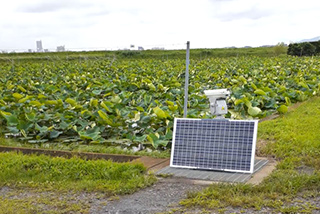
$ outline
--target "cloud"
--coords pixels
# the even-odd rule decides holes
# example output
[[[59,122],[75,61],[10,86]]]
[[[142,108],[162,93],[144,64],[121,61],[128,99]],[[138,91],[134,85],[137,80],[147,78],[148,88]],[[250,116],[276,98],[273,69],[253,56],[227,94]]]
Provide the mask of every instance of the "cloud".
[[[50,48],[65,44],[67,48],[88,47],[104,47],[108,48],[127,47],[131,44],[150,47],[169,44],[184,43],[190,39],[192,48],[207,48],[231,46],[256,46],[268,44],[275,44],[280,41],[299,40],[318,36],[319,32],[315,26],[316,21],[320,19],[320,3],[314,0],[294,1],[285,0],[281,1],[275,0],[262,1],[252,0],[165,0],[158,1],[138,0],[72,0],[58,1],[48,0],[44,1],[40,0],[16,0],[8,2],[0,8],[0,49],[8,48],[17,49],[34,47],[36,40],[42,39],[44,46]]]
[[[268,17],[269,16],[273,15],[274,14],[270,11],[267,11],[259,8],[253,7],[251,8],[250,8],[245,11],[236,12],[225,14],[221,14],[223,15],[219,16],[220,20],[224,22],[235,21],[235,20],[244,19],[255,20]]]
[[[17,12],[32,13],[42,13],[53,12],[70,9],[76,9],[90,7],[90,6],[89,2],[72,0],[58,1],[48,0],[44,1],[35,0],[31,1],[26,1],[28,2],[23,1],[23,3],[18,6],[17,11]]]
[[[247,0],[231,0],[225,1],[215,0],[211,0],[210,3],[210,13],[212,18],[224,22],[237,21],[241,19],[254,20],[260,19],[263,18],[270,16],[274,14],[274,9],[266,7],[265,8],[263,4],[260,3],[263,1]]]

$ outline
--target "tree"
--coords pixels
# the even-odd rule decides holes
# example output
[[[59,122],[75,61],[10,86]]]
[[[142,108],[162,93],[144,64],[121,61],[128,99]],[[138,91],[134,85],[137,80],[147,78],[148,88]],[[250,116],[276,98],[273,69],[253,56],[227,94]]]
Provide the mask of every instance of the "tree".
[[[282,42],[280,43],[278,43],[275,47],[274,45],[273,50],[275,54],[275,55],[279,56],[277,55],[285,54],[287,53],[287,49],[288,49],[287,45]]]
[[[319,43],[318,42],[314,42],[310,43],[311,42],[306,42],[302,43],[293,43],[289,44],[288,50],[287,53],[288,55],[297,56],[312,56],[318,54],[319,54],[319,50],[320,48],[318,46]]]
[[[310,43],[308,42],[304,43],[302,44],[304,44],[302,48],[303,54],[305,56],[312,56],[316,54],[316,47]]]

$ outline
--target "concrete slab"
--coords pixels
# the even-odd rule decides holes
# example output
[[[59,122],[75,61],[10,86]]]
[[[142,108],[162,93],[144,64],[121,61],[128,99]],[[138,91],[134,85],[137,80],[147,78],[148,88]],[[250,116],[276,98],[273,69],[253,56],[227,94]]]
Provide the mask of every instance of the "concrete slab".
[[[261,182],[266,176],[270,174],[275,167],[275,162],[269,160],[265,158],[255,158],[254,173],[252,174],[248,173],[230,172],[217,171],[201,170],[189,169],[179,168],[175,168],[168,166],[164,168],[157,171],[156,174],[158,175],[165,174],[172,175],[172,178],[181,178],[194,180],[199,181],[196,183],[202,183],[206,184],[214,182],[219,182],[240,183],[244,183],[248,182],[252,184],[257,184]]]
[[[261,167],[262,168],[258,170],[256,174],[255,172],[249,181],[246,182],[250,184],[256,185],[260,183],[269,175],[270,175],[273,170],[277,168],[276,167],[277,164],[275,160],[270,159],[267,164]]]

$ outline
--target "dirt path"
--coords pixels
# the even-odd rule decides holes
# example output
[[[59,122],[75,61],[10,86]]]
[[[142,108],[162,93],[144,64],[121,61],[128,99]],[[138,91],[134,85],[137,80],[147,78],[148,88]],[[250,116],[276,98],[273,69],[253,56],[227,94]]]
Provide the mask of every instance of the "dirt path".
[[[183,179],[160,179],[156,184],[151,187],[141,190],[131,195],[122,196],[115,200],[110,201],[104,206],[100,206],[97,210],[97,207],[91,207],[90,213],[99,214],[97,213],[103,214],[107,213],[114,214],[141,214],[156,213],[168,211],[174,207],[178,206],[179,201],[184,198],[189,191],[198,191],[206,187],[206,185],[196,185],[187,180]]]

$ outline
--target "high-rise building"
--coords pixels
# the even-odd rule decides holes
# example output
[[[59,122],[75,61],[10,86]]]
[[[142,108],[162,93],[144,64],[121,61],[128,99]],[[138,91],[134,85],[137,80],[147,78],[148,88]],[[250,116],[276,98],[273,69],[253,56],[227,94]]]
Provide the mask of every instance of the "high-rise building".
[[[43,52],[42,41],[40,40],[41,41],[36,41],[37,48],[37,52]]]
[[[64,52],[65,50],[65,46],[64,45],[62,46],[57,46],[57,52]]]

